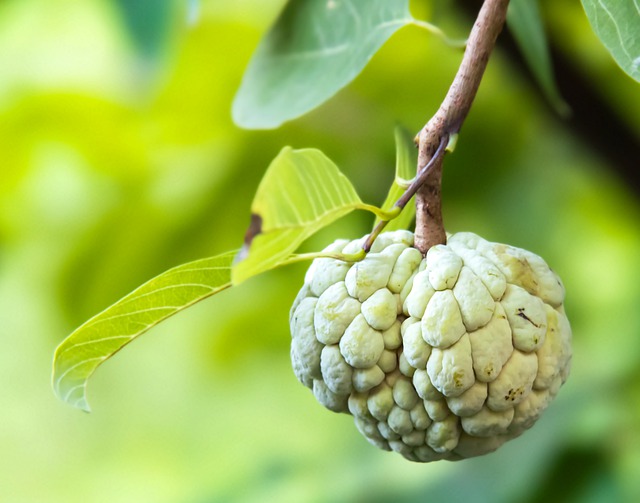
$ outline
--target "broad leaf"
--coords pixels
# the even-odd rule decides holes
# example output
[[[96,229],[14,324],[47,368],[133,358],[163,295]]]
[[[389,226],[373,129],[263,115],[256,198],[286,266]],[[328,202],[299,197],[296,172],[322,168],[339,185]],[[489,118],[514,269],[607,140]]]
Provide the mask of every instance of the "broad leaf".
[[[241,127],[252,129],[265,129],[274,128],[311,110],[328,99],[357,76],[380,47],[401,27],[413,21],[408,8],[409,0],[290,0],[270,30],[262,40],[249,64],[233,104],[233,119]]]
[[[583,7],[594,31],[622,69],[635,80],[640,82],[640,0],[582,0]]]
[[[89,411],[86,393],[88,379],[100,365],[133,340],[157,324],[180,311],[200,301],[229,287],[231,264],[236,252],[229,252],[224,254],[184,264],[169,270],[149,281],[78,328],[59,345],[55,352],[53,374],[53,386],[56,394],[63,400],[85,411]]]
[[[397,127],[395,131],[396,157],[396,172],[394,181],[382,206],[382,210],[386,211],[390,211],[393,207],[395,203],[404,193],[408,185],[415,176],[417,164],[417,159],[415,145],[409,133],[401,127]],[[385,228],[386,231],[401,229],[408,229],[415,216],[415,205],[412,199],[405,207],[402,211],[399,216],[389,222]],[[381,218],[376,218],[374,228],[379,222]]]
[[[372,209],[363,204],[349,180],[343,175],[334,163],[317,149],[294,150],[286,146],[272,162],[260,183],[252,205],[253,222],[247,236],[247,242],[238,262],[233,266],[232,281],[237,284],[255,275],[281,265],[309,236],[355,209]]]
[[[511,0],[507,13],[507,23],[524,57],[540,87],[550,103],[559,113],[564,114],[568,112],[568,107],[561,96],[556,86],[552,68],[547,40],[544,29],[537,0]]]

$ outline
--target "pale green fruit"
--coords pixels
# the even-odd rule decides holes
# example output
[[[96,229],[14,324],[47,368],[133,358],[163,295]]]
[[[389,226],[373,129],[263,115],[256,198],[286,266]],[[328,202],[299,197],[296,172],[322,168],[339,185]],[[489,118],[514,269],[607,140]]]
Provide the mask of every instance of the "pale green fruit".
[[[292,335],[291,355],[295,374],[327,409],[353,415],[359,431],[374,445],[386,450],[394,450],[412,461],[456,460],[485,454],[523,433],[536,422],[568,377],[571,359],[571,329],[562,304],[565,292],[560,279],[538,255],[507,245],[492,243],[470,233],[450,234],[446,245],[432,246],[425,259],[412,247],[413,235],[407,231],[382,233],[365,259],[352,265],[335,259],[316,259],[306,275],[305,282],[291,310],[290,323]],[[361,241],[337,241],[328,248],[333,252],[358,250]]]

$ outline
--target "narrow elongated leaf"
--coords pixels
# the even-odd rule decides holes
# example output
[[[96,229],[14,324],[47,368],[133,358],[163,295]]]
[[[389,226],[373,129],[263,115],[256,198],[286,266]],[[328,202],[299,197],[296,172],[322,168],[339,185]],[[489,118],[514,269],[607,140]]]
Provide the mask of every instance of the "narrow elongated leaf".
[[[85,411],[89,411],[86,393],[88,379],[100,365],[133,340],[157,324],[180,311],[202,300],[231,286],[230,278],[231,264],[236,251],[180,265],[165,272],[144,284],[78,328],[59,345],[55,352],[53,372],[53,385],[55,393],[63,400]]]
[[[239,126],[251,129],[265,129],[274,128],[313,109],[328,99],[357,76],[380,47],[401,27],[413,21],[408,8],[409,0],[289,0],[284,10],[259,45],[248,66],[233,104],[233,119]]]
[[[537,0],[511,0],[507,14],[507,23],[527,63],[544,94],[553,107],[560,113],[564,114],[568,112],[568,107],[558,91],[553,73],[547,40]]]
[[[246,247],[240,255],[241,260],[233,266],[232,279],[234,285],[250,277],[278,266],[292,254],[305,239],[329,224],[357,208],[369,209],[360,199],[349,180],[343,175],[334,163],[317,149],[294,150],[286,146],[272,162],[259,186],[252,205],[253,224],[248,233]]]
[[[395,130],[396,160],[396,172],[394,181],[382,206],[383,211],[387,211],[391,210],[395,203],[404,193],[408,185],[415,176],[417,164],[417,158],[415,146],[409,132],[398,126]],[[407,204],[398,217],[390,221],[384,229],[388,231],[400,229],[407,229],[415,216],[415,205],[412,200]],[[374,228],[379,222],[381,218],[376,218]]]
[[[594,31],[619,65],[625,72],[640,83],[640,0],[582,0],[583,7]]]

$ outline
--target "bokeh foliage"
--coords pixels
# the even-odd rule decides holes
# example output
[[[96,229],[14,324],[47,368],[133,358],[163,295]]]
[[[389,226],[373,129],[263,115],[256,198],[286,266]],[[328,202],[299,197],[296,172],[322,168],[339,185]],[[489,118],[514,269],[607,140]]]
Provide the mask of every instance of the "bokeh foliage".
[[[0,176],[0,331],[6,346],[0,355],[1,421],[0,500],[10,502],[256,502],[423,501],[427,494],[432,501],[636,501],[640,496],[640,310],[640,205],[605,157],[552,113],[527,75],[517,72],[502,52],[495,54],[454,153],[447,157],[444,180],[444,219],[450,231],[471,230],[489,239],[525,247],[545,257],[564,279],[575,342],[573,375],[545,416],[530,432],[485,458],[458,463],[415,465],[369,446],[355,431],[351,419],[327,413],[296,380],[288,364],[288,309],[302,280],[305,265],[295,265],[254,278],[167,321],[106,365],[93,384],[93,413],[88,417],[55,400],[50,388],[49,374],[52,349],[75,327],[152,276],[178,264],[239,247],[249,221],[250,201],[266,168],[283,146],[320,148],[347,173],[364,201],[381,204],[394,175],[394,126],[397,121],[416,131],[438,107],[459,62],[460,52],[415,27],[404,29],[394,36],[356,80],[323,107],[273,132],[245,132],[231,124],[230,105],[258,39],[283,5],[283,0],[201,1],[199,20],[194,24],[182,1],[171,4],[158,49],[151,60],[130,34],[116,3],[98,0],[7,0],[0,5],[0,141],[4,158]],[[636,139],[640,136],[640,102],[637,84],[623,74],[597,40],[576,1],[541,2],[554,48],[574,58],[587,83],[602,97],[601,105],[620,118]],[[437,21],[455,36],[464,37],[471,23],[442,1],[412,3],[415,16]],[[373,217],[358,211],[311,240],[306,249],[318,249],[338,236],[352,239],[369,231]]]

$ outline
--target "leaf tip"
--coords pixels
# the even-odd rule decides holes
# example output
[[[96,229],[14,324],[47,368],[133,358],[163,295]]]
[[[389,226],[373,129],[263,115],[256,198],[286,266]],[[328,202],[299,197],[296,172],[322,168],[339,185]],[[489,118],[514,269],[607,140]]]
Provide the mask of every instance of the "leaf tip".
[[[561,98],[559,98],[553,103],[553,107],[554,107],[557,114],[563,119],[569,119],[573,116],[573,111],[569,104]]]
[[[276,129],[284,124],[285,120],[279,120],[265,113],[261,113],[259,104],[250,103],[248,98],[244,96],[249,94],[243,91],[242,84],[233,101],[231,109],[231,116],[235,125],[243,129],[250,130],[269,130]]]
[[[83,398],[82,400],[72,404],[71,405],[83,412],[87,414],[92,413],[91,408],[88,403],[86,399]]]
[[[52,376],[52,387],[56,397],[63,402],[86,413],[90,413],[91,409],[86,397],[86,381],[80,384],[69,387],[63,383],[64,373],[62,376],[58,376],[57,368],[54,363],[54,368]]]
[[[55,350],[53,358],[51,378],[51,384],[54,393],[57,398],[66,404],[87,413],[91,412],[86,393],[88,381],[95,368],[86,364],[98,360],[96,359],[78,359],[74,351],[76,345],[73,338],[87,324],[85,323],[60,343]],[[100,358],[101,363],[105,358]],[[86,368],[90,369],[87,374]]]

